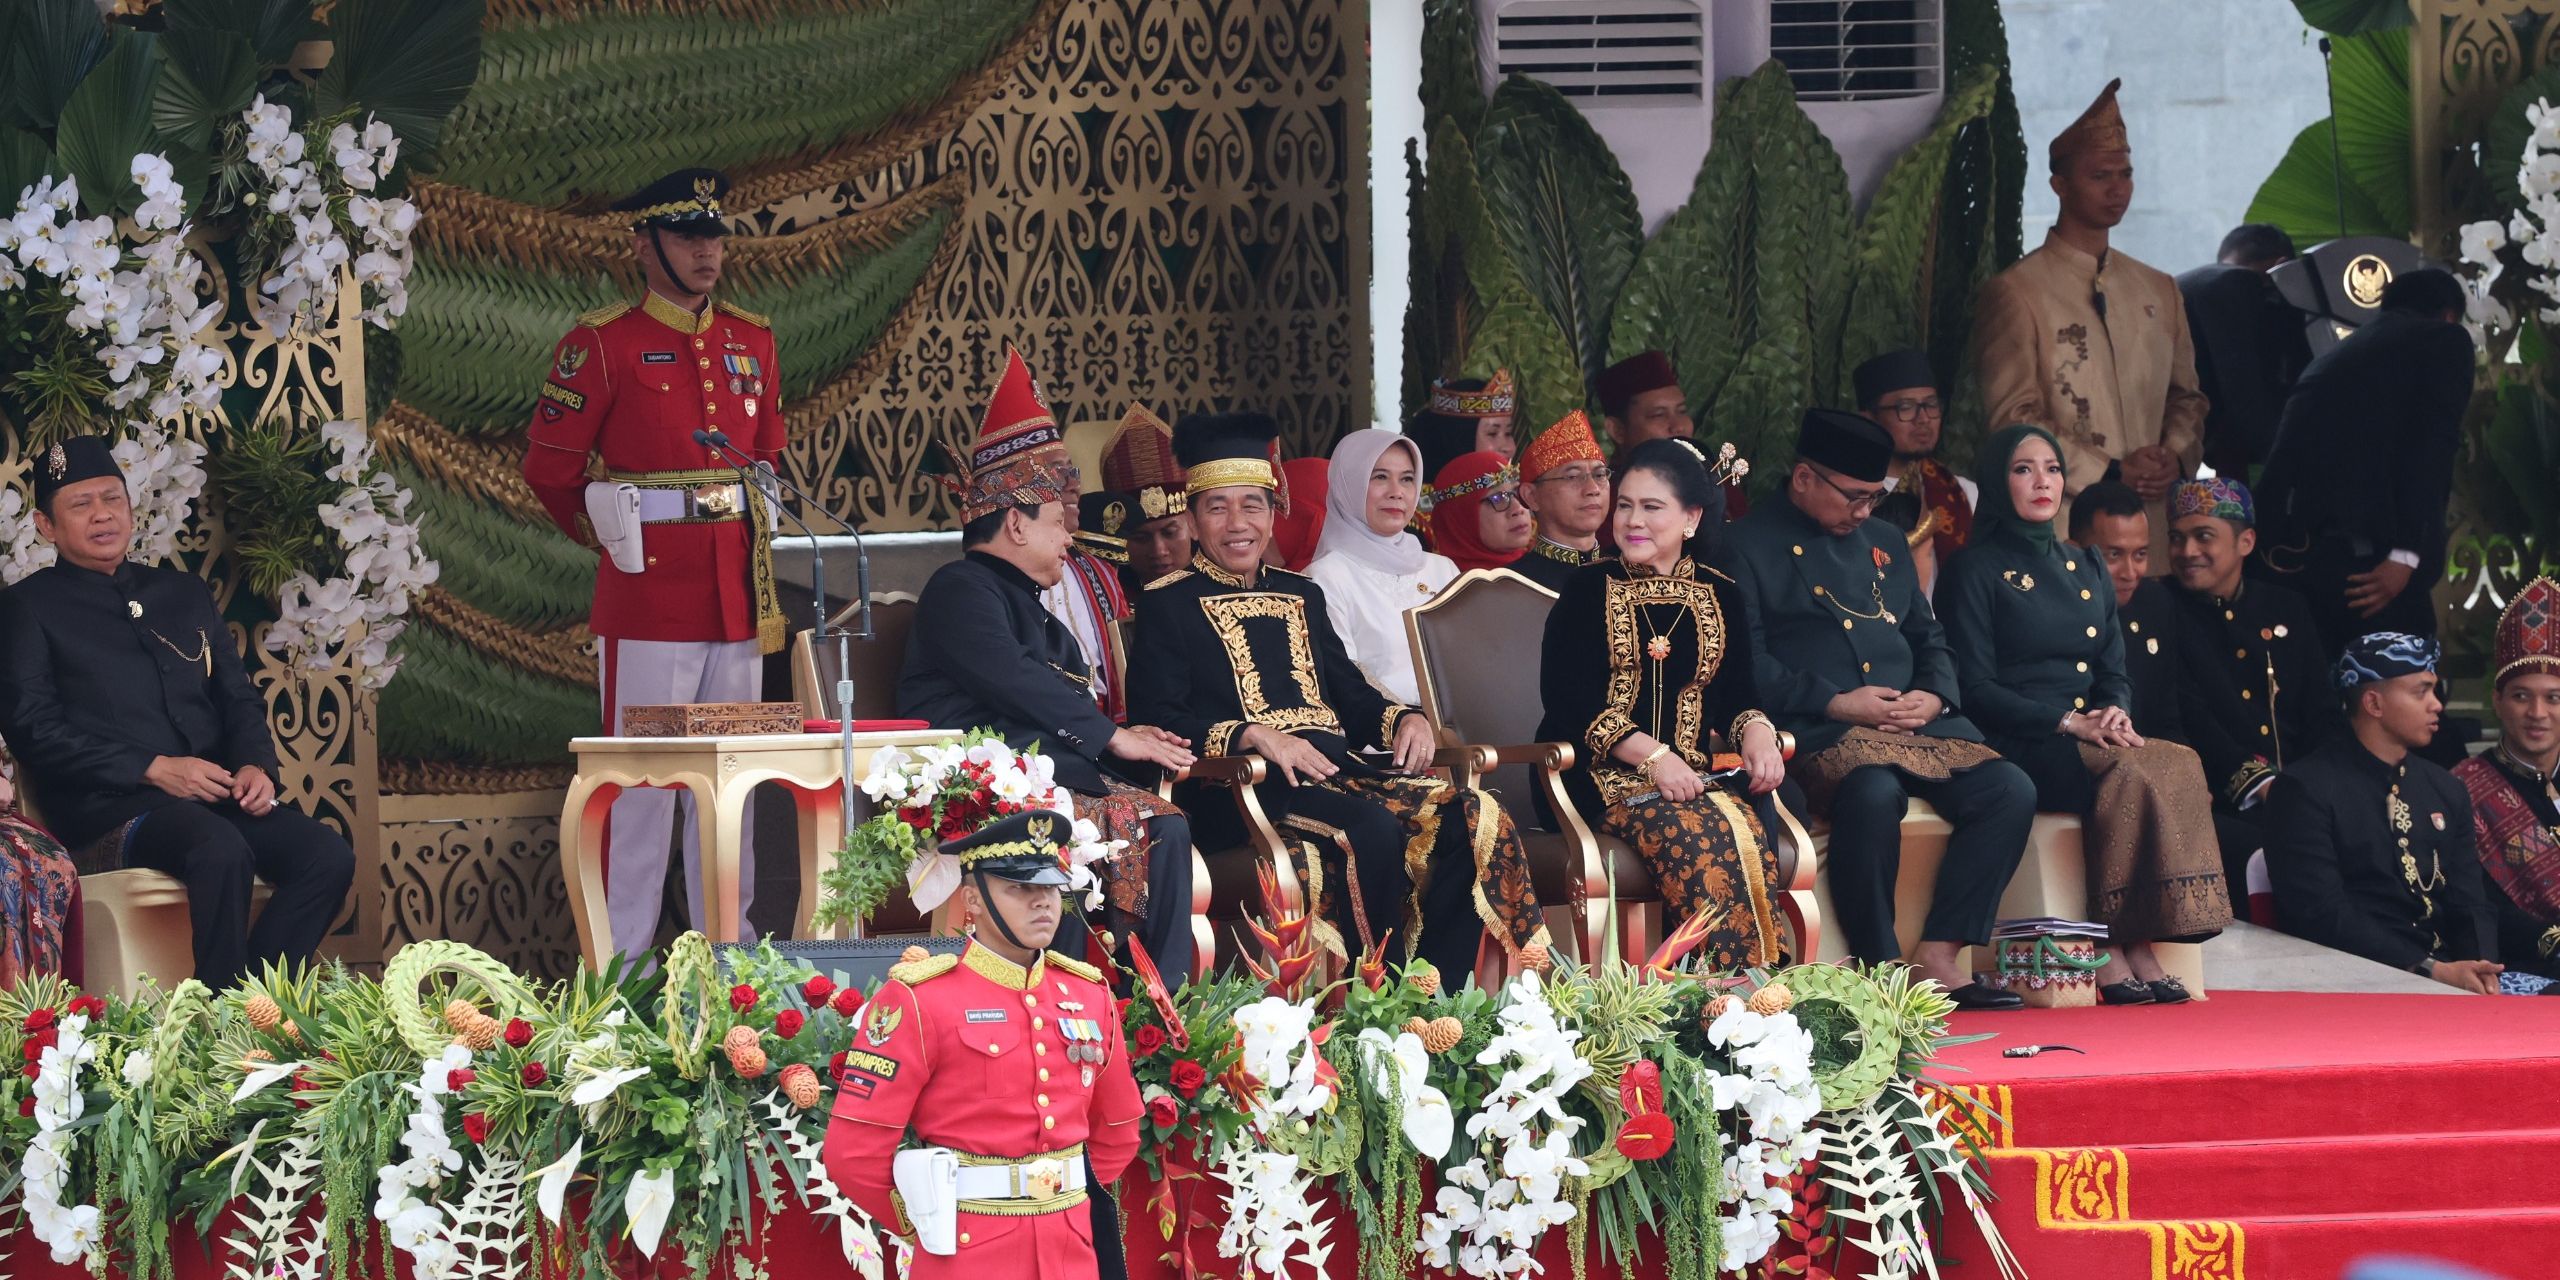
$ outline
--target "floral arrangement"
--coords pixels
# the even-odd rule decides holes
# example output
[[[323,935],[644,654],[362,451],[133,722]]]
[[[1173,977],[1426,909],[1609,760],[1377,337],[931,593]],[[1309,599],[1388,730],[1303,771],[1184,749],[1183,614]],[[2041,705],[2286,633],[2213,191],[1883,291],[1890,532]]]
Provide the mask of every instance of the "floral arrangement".
[[[1579,1276],[1594,1236],[1603,1262],[1623,1267],[1641,1250],[1680,1277],[1826,1274],[1853,1241],[1886,1277],[1917,1275],[1926,1264],[1930,1224],[1947,1211],[1969,1212],[1997,1239],[1981,1208],[1982,1177],[1961,1134],[1958,1094],[1923,1102],[1922,1075],[1948,1038],[1944,995],[1895,966],[1869,974],[1816,964],[1768,974],[1710,975],[1685,965],[1697,931],[1675,933],[1642,967],[1616,961],[1520,976],[1497,992],[1444,988],[1432,969],[1366,964],[1349,981],[1324,987],[1295,964],[1308,926],[1266,887],[1266,919],[1254,928],[1269,963],[1246,962],[1263,988],[1239,975],[1127,1005],[1127,1041],[1149,1110],[1144,1155],[1155,1175],[1145,1209],[1168,1243],[1167,1265],[1197,1273],[1210,1249],[1251,1277],[1315,1277],[1338,1248],[1356,1248],[1362,1280],[1404,1276],[1417,1264],[1488,1278],[1535,1273],[1560,1232]],[[1190,1223],[1217,1222],[1214,1242],[1195,1239]]]
[[[655,976],[615,970],[537,989],[467,946],[418,943],[393,956],[379,981],[336,967],[267,976],[220,994],[192,982],[126,1000],[80,995],[54,978],[0,991],[0,1049],[32,1068],[0,1082],[0,1136],[27,1225],[58,1261],[148,1278],[169,1275],[168,1226],[181,1214],[224,1227],[206,1239],[237,1275],[311,1277],[390,1273],[395,1252],[418,1277],[534,1275],[610,1276],[625,1251],[692,1267],[746,1261],[755,1219],[788,1209],[835,1219],[848,1266],[877,1280],[891,1261],[872,1225],[831,1181],[820,1158],[835,1078],[829,1056],[850,1040],[865,994],[764,950],[730,954],[725,972],[700,935],[687,935]]]
[[[1104,840],[1093,822],[1075,818],[1071,793],[1054,782],[1054,763],[1035,748],[1017,752],[991,731],[980,729],[951,744],[884,750],[876,755],[860,789],[881,812],[851,831],[833,867],[821,876],[822,897],[814,918],[819,925],[852,925],[867,917],[902,883],[920,908],[930,912],[956,889],[961,877],[955,860],[937,855],[937,845],[973,832],[994,819],[1032,810],[1051,810],[1073,820],[1073,835],[1065,861],[1071,889],[1090,911],[1103,905],[1095,865],[1120,851],[1125,842]]]
[[[333,501],[316,503],[317,518],[334,536],[339,549],[337,571],[323,581],[293,558],[290,576],[275,590],[279,614],[265,644],[306,669],[325,669],[352,643],[360,685],[379,690],[397,673],[398,661],[390,646],[404,631],[413,593],[437,581],[441,567],[422,552],[419,527],[407,514],[414,497],[378,461],[363,423],[341,420],[321,426],[318,443],[336,458],[322,478],[342,487]]]
[[[369,115],[360,129],[351,119],[312,118],[298,128],[290,107],[260,95],[242,116],[239,136],[242,158],[257,177],[239,201],[254,213],[244,229],[249,260],[258,264],[259,283],[253,306],[258,321],[277,334],[308,332],[324,320],[335,300],[342,271],[351,272],[363,298],[362,319],[389,330],[406,311],[411,254],[409,236],[419,219],[415,206],[403,198],[375,193],[393,171],[401,143],[390,127]]]

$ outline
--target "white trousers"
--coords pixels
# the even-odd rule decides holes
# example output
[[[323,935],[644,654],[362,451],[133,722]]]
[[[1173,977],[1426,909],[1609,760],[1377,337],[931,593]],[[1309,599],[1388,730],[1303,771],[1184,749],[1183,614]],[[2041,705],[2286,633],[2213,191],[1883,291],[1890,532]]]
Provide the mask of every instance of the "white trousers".
[[[661,909],[671,824],[681,819],[685,878],[692,928],[705,930],[708,906],[703,897],[700,839],[690,792],[675,789],[637,788],[624,791],[611,807],[607,883],[613,945],[624,956],[637,958],[649,955]],[[600,641],[601,688],[608,732],[619,735],[624,707],[709,702],[745,702],[759,699],[762,664],[757,641],[674,642],[627,640]],[[740,912],[735,937],[752,938],[746,917],[754,895],[753,803],[745,809],[745,832],[741,835]]]

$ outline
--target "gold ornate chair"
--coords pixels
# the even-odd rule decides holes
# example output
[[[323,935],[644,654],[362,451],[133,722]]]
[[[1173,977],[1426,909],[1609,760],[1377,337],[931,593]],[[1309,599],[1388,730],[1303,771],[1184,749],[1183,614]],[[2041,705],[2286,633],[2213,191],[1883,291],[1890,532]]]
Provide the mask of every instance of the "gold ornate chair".
[[[1661,900],[1642,861],[1623,842],[1593,830],[1567,799],[1560,777],[1575,761],[1578,744],[1535,741],[1543,710],[1537,687],[1545,621],[1556,594],[1510,570],[1470,570],[1405,617],[1424,708],[1445,743],[1467,743],[1480,771],[1471,779],[1493,793],[1515,822],[1528,852],[1534,888],[1551,913],[1566,916],[1565,928],[1549,927],[1554,937],[1573,939],[1580,959],[1589,964],[1605,947],[1613,877],[1622,948],[1630,963],[1641,963],[1661,931]],[[1819,949],[1820,911],[1813,898],[1813,844],[1795,815],[1778,806],[1780,829],[1770,833],[1785,891],[1779,903],[1796,936],[1795,955],[1809,960]],[[1544,815],[1533,797],[1545,799]]]

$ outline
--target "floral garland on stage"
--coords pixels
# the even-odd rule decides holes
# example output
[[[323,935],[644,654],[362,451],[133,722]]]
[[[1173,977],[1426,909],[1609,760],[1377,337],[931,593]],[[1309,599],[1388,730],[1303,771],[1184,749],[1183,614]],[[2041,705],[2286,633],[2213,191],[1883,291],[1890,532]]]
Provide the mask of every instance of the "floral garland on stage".
[[[1679,1280],[1825,1274],[1853,1244],[1881,1280],[1927,1274],[1932,1228],[1946,1212],[1974,1215],[2011,1276],[1985,1212],[1966,1099],[1923,1087],[1952,1006],[1898,966],[1869,974],[1816,964],[1765,975],[1707,975],[1684,966],[1685,930],[1649,960],[1520,976],[1497,991],[1446,989],[1428,966],[1363,965],[1348,982],[1325,983],[1315,931],[1271,887],[1248,972],[1166,989],[1146,962],[1122,1019],[1140,1096],[1143,1173],[1121,1183],[1123,1210],[1157,1226],[1177,1268],[1310,1280],[1348,1249],[1363,1280],[1434,1270],[1503,1278],[1555,1267],[1557,1249],[1614,1270],[1655,1258]],[[267,976],[219,994],[192,982],[126,999],[85,996],[49,977],[0,991],[0,1058],[30,1066],[0,1080],[0,1148],[16,1154],[14,1208],[57,1259],[149,1279],[168,1275],[171,1222],[193,1217],[235,1274],[303,1280],[389,1272],[395,1254],[416,1277],[613,1276],[635,1255],[702,1274],[713,1261],[761,1273],[759,1217],[790,1211],[832,1221],[847,1272],[881,1280],[903,1259],[831,1180],[820,1155],[838,1066],[868,997],[765,947],[715,951],[687,934],[650,976],[614,967],[539,988],[460,943],[419,942],[391,957],[379,981],[335,966]]]

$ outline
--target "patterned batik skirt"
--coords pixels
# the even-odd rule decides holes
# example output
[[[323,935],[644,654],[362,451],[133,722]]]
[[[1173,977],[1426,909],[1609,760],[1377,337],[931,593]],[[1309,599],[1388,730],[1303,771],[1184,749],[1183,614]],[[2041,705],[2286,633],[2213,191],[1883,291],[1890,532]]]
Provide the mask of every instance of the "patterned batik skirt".
[[[1827,813],[1839,783],[1858,768],[1882,765],[1925,781],[1942,781],[1958,773],[2001,759],[1996,752],[1980,742],[1918,734],[1893,734],[1862,726],[1853,728],[1830,747],[1808,758],[1798,756],[1790,772],[1805,792],[1809,808],[1816,813]]]
[[[1182,810],[1153,791],[1105,777],[1106,792],[1099,796],[1075,795],[1076,816],[1094,823],[1105,841],[1125,841],[1127,846],[1118,854],[1101,862],[1095,870],[1106,897],[1106,926],[1124,937],[1148,917],[1149,865],[1152,837],[1148,824],[1159,817],[1180,816]],[[1188,912],[1190,903],[1177,904],[1180,910]]]
[[[1773,966],[1781,960],[1782,941],[1773,905],[1779,865],[1760,821],[1745,800],[1712,787],[1694,801],[1672,801],[1650,792],[1610,805],[1600,817],[1602,831],[1628,844],[1646,866],[1666,907],[1665,929],[1700,914],[1708,921],[1706,937],[1693,954],[1713,972]]]
[[[2154,740],[2137,749],[2077,743],[2078,753],[2094,784],[2095,798],[2082,830],[2092,920],[2109,926],[2111,937],[2124,942],[2200,941],[2221,931],[2233,919],[2217,833],[2212,821],[2211,796],[2196,753],[2183,745]]]
[[[1451,871],[1471,865],[1475,873],[1471,899],[1480,921],[1515,963],[1531,945],[1544,951],[1551,941],[1532,882],[1526,852],[1511,819],[1489,792],[1434,777],[1339,775],[1316,785],[1335,793],[1365,800],[1387,811],[1404,830],[1403,864],[1410,887],[1404,907],[1402,954],[1417,955],[1426,925],[1421,906],[1442,840],[1462,841],[1439,861]],[[1311,912],[1320,923],[1335,919],[1337,888],[1323,872],[1321,859],[1310,859],[1301,869]],[[1300,834],[1324,837],[1347,858],[1354,855],[1340,833],[1294,815],[1280,824]],[[1361,892],[1357,876],[1343,876],[1341,890],[1356,898]],[[1368,920],[1364,903],[1352,901],[1351,919]],[[1340,954],[1350,954],[1337,936],[1330,942]]]
[[[34,976],[58,973],[62,971],[64,934],[77,884],[77,871],[61,846],[42,830],[13,815],[0,815],[0,990]]]

